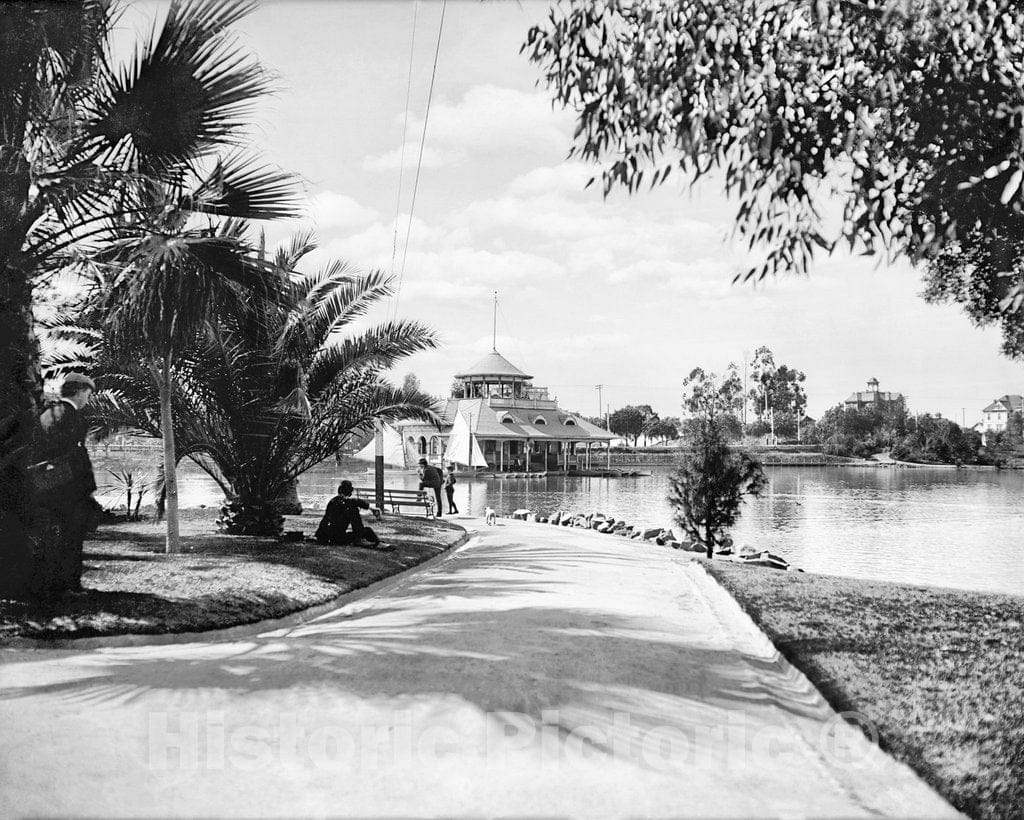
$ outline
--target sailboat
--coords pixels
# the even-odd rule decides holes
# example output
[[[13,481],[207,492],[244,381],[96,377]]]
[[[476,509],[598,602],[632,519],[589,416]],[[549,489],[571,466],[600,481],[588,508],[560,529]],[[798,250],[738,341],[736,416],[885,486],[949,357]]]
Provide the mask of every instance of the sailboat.
[[[385,466],[404,469],[410,466],[408,457],[401,433],[389,424],[382,424],[383,432],[383,452]],[[365,461],[373,463],[376,455],[375,442],[372,437],[364,448],[352,456],[353,460]]]
[[[447,463],[454,463],[457,469],[465,466],[471,474],[478,467],[487,468],[487,463],[485,457],[477,442],[472,430],[470,422],[472,416],[470,408],[460,408],[456,414],[443,459]]]

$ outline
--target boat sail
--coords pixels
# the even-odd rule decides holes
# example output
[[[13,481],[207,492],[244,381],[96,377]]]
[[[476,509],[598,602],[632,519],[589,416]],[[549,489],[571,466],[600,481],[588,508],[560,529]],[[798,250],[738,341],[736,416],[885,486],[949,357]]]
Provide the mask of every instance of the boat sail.
[[[383,452],[385,465],[390,467],[405,468],[409,466],[409,460],[403,441],[401,433],[389,424],[383,423]],[[354,460],[374,462],[376,452],[374,439],[372,437],[367,445],[361,450],[352,456]]]
[[[444,456],[444,461],[470,467],[486,467],[487,463],[473,433],[465,411],[461,410],[456,413]]]

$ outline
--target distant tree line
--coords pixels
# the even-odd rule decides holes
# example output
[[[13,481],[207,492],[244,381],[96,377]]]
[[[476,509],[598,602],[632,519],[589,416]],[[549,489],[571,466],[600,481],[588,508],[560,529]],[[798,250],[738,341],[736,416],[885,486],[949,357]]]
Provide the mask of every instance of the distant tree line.
[[[896,460],[923,463],[999,464],[1014,448],[1022,445],[1022,421],[1020,412],[1013,413],[1006,430],[988,434],[985,438],[977,431],[963,428],[952,420],[930,413],[911,415],[901,398],[882,408],[853,409],[838,405],[826,411],[811,430],[810,440],[821,445],[823,453],[843,456],[866,457],[886,450]]]
[[[678,418],[670,417],[661,418],[649,405],[633,406],[629,405],[610,414],[608,421],[610,432],[632,441],[632,445],[636,446],[641,435],[647,443],[651,441],[664,443],[676,440],[680,437],[681,423]],[[596,422],[603,426],[603,419]]]

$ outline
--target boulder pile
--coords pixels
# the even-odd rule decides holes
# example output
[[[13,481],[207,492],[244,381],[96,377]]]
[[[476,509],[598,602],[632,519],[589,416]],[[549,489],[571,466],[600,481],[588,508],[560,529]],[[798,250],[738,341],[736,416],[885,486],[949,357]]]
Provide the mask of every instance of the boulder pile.
[[[639,540],[675,549],[702,554],[706,554],[706,547],[688,537],[679,525],[664,527],[652,524],[640,525],[628,523],[597,511],[589,512],[572,512],[564,510],[557,510],[547,516],[527,509],[517,509],[510,515],[512,519],[544,524],[593,530],[605,534],[610,534],[633,540]],[[734,553],[732,539],[726,538],[724,543],[713,553],[717,557],[746,565],[793,571],[803,571],[791,566],[784,558],[765,550],[758,550],[746,545]]]

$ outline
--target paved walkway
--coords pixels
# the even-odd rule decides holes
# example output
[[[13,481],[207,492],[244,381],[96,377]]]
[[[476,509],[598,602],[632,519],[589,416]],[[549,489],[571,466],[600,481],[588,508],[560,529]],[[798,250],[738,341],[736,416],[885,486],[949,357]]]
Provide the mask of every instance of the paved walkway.
[[[117,816],[172,815],[235,816],[784,816],[955,816],[951,808],[909,771],[845,728],[806,680],[788,665],[724,592],[680,552],[582,531],[505,521],[495,528],[468,521],[481,535],[440,563],[309,623],[240,640],[83,651],[0,651],[0,814]]]

